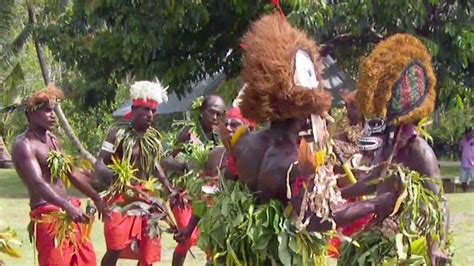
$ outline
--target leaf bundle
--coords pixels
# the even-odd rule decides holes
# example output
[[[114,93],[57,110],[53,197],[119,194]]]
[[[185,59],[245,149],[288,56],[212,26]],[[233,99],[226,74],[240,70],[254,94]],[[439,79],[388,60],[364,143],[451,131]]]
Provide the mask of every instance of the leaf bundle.
[[[206,212],[199,224],[200,236],[197,244],[203,249],[211,249],[214,256],[214,264],[239,265],[263,265],[270,262],[277,264],[291,265],[320,265],[326,249],[326,239],[318,233],[309,233],[305,231],[297,231],[292,221],[288,218],[280,201],[273,200],[265,204],[257,205],[255,197],[246,186],[238,182],[228,181],[222,181],[224,190],[216,198],[214,206]]]
[[[0,232],[0,252],[16,258],[20,258],[21,256],[19,249],[22,244],[17,238],[17,234],[15,231],[8,227]]]

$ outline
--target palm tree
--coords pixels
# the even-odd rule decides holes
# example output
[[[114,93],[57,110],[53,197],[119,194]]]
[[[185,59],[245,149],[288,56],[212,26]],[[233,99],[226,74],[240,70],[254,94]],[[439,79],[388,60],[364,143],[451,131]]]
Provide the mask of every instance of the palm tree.
[[[33,41],[41,70],[42,75],[45,85],[51,84],[51,80],[47,65],[47,61],[43,46],[32,34],[33,29],[37,22],[34,4],[34,1],[27,1],[24,3],[28,14],[28,20],[18,36],[10,43],[6,40],[1,38],[8,38],[18,19],[17,8],[17,1],[9,0],[5,0],[0,9],[0,36],[0,44],[4,43],[0,48],[0,83],[2,86],[2,98],[4,103],[12,101],[11,97],[12,93],[18,94],[18,87],[9,85],[8,87],[7,80],[18,79],[22,80],[22,76],[18,75],[18,71],[21,71],[21,63],[18,59],[21,52],[30,38]],[[60,105],[58,104],[55,109],[56,114],[60,125],[71,142],[82,157],[94,163],[96,159],[84,147],[75,134],[68,122],[64,114]],[[57,1],[51,0],[51,6],[55,6],[58,12],[65,9],[69,1]],[[10,157],[4,143],[2,134],[2,139],[0,142],[0,161],[2,157],[9,159]],[[4,120],[9,118],[5,116]]]

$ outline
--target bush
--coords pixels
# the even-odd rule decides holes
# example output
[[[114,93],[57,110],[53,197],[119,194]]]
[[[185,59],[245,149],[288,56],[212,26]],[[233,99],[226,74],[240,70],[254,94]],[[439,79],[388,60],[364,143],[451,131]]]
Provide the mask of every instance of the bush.
[[[428,130],[433,138],[433,148],[438,157],[444,159],[455,160],[459,159],[458,151],[459,143],[463,136],[465,128],[473,125],[474,119],[474,107],[467,107],[463,109],[450,109],[442,112],[435,120],[433,124]]]

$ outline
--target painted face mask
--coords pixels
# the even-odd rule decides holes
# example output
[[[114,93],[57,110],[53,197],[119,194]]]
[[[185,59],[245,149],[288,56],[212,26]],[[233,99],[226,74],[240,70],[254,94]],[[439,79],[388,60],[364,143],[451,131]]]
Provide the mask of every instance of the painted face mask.
[[[383,144],[383,140],[382,136],[385,132],[387,125],[384,119],[380,117],[375,119],[366,120],[362,135],[358,140],[358,146],[361,150],[366,151],[373,151],[379,149]]]

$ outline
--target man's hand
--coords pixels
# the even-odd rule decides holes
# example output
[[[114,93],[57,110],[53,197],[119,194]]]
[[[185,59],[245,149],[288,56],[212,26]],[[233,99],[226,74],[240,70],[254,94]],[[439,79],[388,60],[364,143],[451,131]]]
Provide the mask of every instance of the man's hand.
[[[440,250],[436,248],[431,250],[430,251],[430,261],[432,266],[443,266],[449,264],[451,261],[451,259],[444,253]]]
[[[387,192],[380,195],[378,195],[375,199],[375,213],[377,216],[377,223],[381,222],[389,216],[392,212],[397,198],[395,194],[391,192]]]
[[[102,221],[105,221],[106,219],[110,219],[110,210],[108,210],[107,205],[102,199],[100,199],[95,201],[94,200],[94,205],[96,206],[99,213],[99,217],[101,217]]]
[[[89,219],[85,213],[78,207],[71,205],[69,208],[65,209],[67,213],[71,218],[74,222],[88,223]]]
[[[188,172],[191,170],[192,170],[192,166],[187,162],[186,161],[182,161],[181,164],[181,168],[183,173]]]

